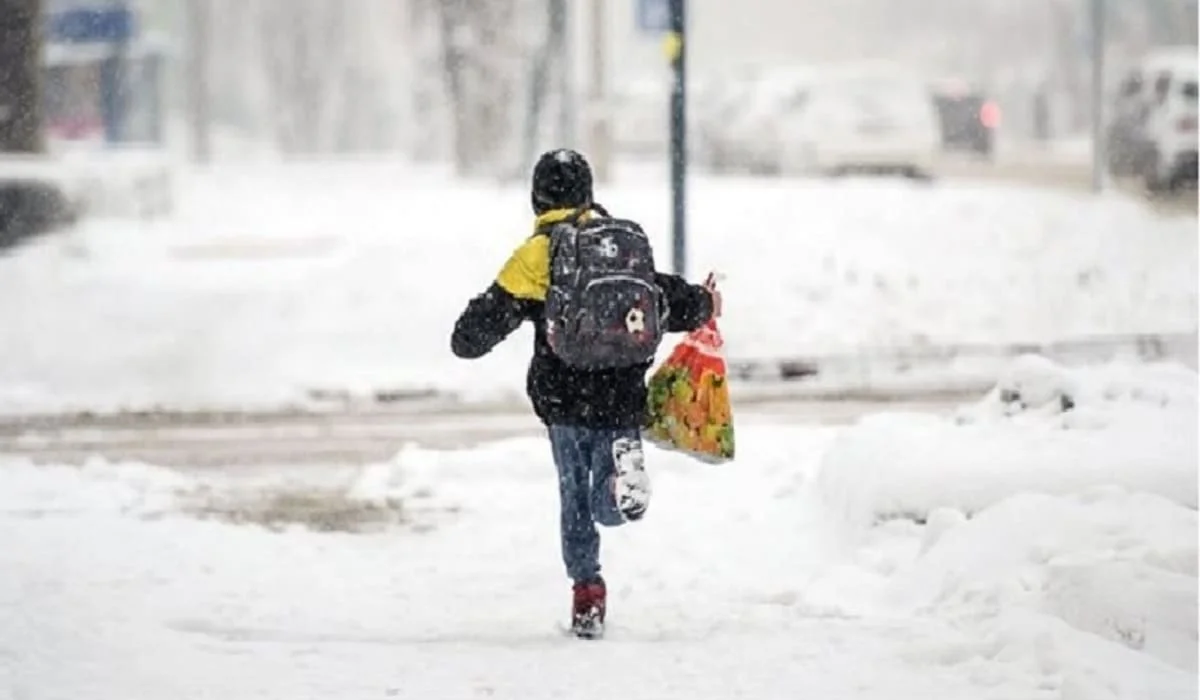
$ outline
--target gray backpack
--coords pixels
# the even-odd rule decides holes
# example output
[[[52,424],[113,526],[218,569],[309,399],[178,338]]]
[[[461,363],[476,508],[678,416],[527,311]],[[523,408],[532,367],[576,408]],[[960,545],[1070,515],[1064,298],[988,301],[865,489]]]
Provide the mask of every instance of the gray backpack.
[[[550,227],[550,277],[545,309],[548,342],[554,353],[568,365],[589,370],[636,366],[652,362],[662,339],[665,305],[655,279],[656,268],[650,243],[642,228],[634,221],[601,216],[583,222],[581,215]]]

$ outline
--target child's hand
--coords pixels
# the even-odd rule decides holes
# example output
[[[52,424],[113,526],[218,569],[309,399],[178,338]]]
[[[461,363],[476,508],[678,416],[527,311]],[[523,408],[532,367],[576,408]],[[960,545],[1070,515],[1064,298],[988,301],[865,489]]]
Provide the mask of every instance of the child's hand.
[[[709,273],[703,285],[706,290],[710,293],[712,304],[712,318],[717,318],[721,316],[723,307],[723,300],[721,292],[716,287],[717,277],[715,273]]]

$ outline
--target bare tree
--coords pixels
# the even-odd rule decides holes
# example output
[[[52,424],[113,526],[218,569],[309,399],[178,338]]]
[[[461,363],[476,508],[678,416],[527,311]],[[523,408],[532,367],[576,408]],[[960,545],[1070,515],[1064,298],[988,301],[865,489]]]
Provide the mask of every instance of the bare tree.
[[[417,160],[433,160],[446,152],[446,133],[454,131],[445,127],[451,110],[447,109],[446,87],[442,72],[443,58],[439,30],[439,0],[408,0],[408,11],[405,24],[404,41],[407,50],[409,123],[411,127],[408,137],[408,151]]]
[[[44,146],[41,131],[42,112],[39,79],[41,48],[39,26],[42,3],[38,0],[0,0],[0,152],[40,152]]]
[[[339,0],[262,0],[260,17],[263,65],[269,93],[276,143],[283,153],[294,155],[328,150],[334,140],[331,131],[338,104],[338,94],[344,83],[344,58],[347,44],[345,4]]]
[[[212,120],[252,138],[266,136],[282,154],[296,154],[390,150],[407,143],[410,154],[427,159],[450,157],[462,174],[495,172],[518,157],[514,122],[524,102],[517,99],[524,80],[528,47],[524,45],[525,11],[535,6],[543,23],[546,0],[255,0],[195,0],[211,4],[210,103]]]
[[[192,140],[192,158],[199,163],[207,163],[211,157],[211,119],[209,103],[210,90],[209,81],[209,51],[211,40],[211,3],[207,0],[189,0],[187,17],[190,30],[188,40],[189,55],[188,66],[188,84],[189,114],[191,120]]]
[[[502,168],[502,160],[512,141],[514,122],[513,106],[522,63],[518,60],[522,48],[516,43],[518,8],[516,0],[444,0],[437,5],[437,16],[442,56],[442,69],[454,128],[452,133],[454,161],[457,171],[464,175]]]

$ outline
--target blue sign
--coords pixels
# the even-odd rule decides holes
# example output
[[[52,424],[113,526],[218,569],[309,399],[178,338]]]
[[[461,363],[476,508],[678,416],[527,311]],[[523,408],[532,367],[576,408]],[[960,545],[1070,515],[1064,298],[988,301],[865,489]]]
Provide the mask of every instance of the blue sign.
[[[64,43],[116,43],[130,41],[134,33],[134,18],[132,13],[127,7],[108,7],[104,8],[77,8],[47,15],[45,34],[48,41]]]
[[[637,24],[640,31],[645,33],[660,34],[670,31],[671,25],[671,9],[669,0],[637,0]]]

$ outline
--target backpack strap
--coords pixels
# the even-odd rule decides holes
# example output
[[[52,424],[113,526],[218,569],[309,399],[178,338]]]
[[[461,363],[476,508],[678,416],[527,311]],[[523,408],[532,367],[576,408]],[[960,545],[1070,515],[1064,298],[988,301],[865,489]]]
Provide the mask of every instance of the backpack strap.
[[[577,208],[569,215],[557,221],[544,223],[535,230],[534,235],[549,235],[549,232],[556,226],[565,223],[569,223],[578,226],[579,222],[589,211],[594,211],[606,218],[612,218],[607,209],[597,203],[593,203],[588,206]]]

